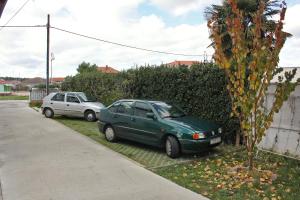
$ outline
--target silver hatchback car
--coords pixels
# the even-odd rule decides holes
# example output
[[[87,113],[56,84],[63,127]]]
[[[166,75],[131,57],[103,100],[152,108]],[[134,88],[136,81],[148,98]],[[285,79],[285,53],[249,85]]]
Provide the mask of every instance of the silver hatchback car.
[[[43,102],[41,107],[42,111],[42,112],[47,118],[51,118],[55,115],[62,115],[76,117],[83,117],[88,121],[95,121],[97,120],[99,115],[100,109],[104,107],[102,103],[89,100],[86,95],[82,92],[58,92],[54,93],[51,93],[43,99]]]

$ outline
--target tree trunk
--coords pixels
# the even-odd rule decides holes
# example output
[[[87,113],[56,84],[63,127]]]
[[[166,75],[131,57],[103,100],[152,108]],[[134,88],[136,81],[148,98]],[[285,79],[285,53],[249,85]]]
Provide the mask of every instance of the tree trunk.
[[[249,171],[252,171],[253,167],[254,167],[253,158],[254,157],[253,150],[250,151],[252,152],[248,152],[248,157],[249,167]]]
[[[240,144],[240,131],[237,131],[236,134],[236,138],[235,145],[237,148]]]

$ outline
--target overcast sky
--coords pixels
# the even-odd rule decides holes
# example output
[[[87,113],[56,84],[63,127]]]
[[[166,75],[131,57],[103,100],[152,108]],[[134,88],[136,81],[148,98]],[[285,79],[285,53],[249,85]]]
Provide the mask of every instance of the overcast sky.
[[[202,54],[206,51],[210,55],[214,51],[206,46],[210,44],[206,23],[203,12],[205,7],[211,4],[219,4],[222,0],[100,0],[31,0],[8,25],[45,25],[48,12],[51,16],[51,25],[57,27],[103,39],[149,49],[187,54]],[[108,65],[120,70],[127,69],[136,65],[168,63],[177,60],[202,60],[202,57],[188,57],[158,54],[134,50],[86,39],[51,29],[51,51],[55,56],[53,63],[53,77],[59,77],[76,74],[76,67],[83,61],[94,63],[100,66]],[[46,28],[5,28],[0,31],[0,76],[45,77],[46,59]],[[280,55],[280,66],[300,66],[300,0],[287,0],[288,6],[286,17],[285,30],[294,35],[288,40]],[[9,0],[0,20],[2,26],[26,0]]]

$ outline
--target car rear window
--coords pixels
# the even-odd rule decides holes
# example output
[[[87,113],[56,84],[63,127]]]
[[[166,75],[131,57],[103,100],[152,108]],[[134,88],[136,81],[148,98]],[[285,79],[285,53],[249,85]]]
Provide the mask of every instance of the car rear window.
[[[65,96],[65,94],[63,93],[57,93],[57,94],[53,96],[51,100],[54,101],[62,101],[63,103]]]

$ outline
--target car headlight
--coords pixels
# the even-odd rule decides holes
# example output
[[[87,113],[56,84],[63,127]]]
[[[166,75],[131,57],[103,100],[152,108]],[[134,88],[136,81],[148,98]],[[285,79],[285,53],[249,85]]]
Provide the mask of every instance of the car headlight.
[[[199,132],[195,132],[195,134],[194,132],[192,136],[194,140],[202,139],[205,138],[205,134],[200,132],[199,134]]]
[[[223,133],[222,132],[222,128],[219,128],[218,131],[219,134]]]

